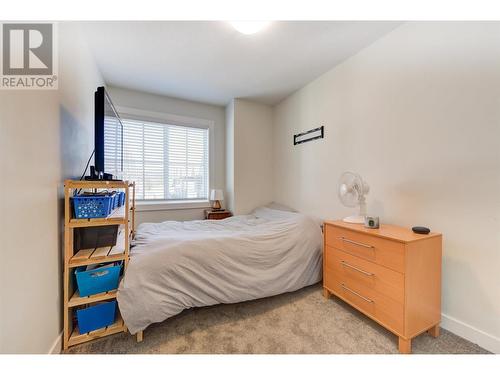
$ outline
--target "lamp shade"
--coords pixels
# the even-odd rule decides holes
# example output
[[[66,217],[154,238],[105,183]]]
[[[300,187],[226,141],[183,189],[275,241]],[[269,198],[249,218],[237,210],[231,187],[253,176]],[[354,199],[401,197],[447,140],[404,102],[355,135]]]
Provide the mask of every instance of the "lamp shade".
[[[210,200],[214,201],[218,200],[220,201],[224,199],[223,192],[222,190],[218,189],[213,189],[212,191],[211,189]]]

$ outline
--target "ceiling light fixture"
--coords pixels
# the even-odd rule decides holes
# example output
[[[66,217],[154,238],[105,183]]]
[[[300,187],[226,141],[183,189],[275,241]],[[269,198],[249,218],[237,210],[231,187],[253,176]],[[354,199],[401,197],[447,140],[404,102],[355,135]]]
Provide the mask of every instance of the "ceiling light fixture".
[[[235,29],[241,33],[248,35],[254,34],[262,30],[267,27],[270,23],[269,21],[229,21],[229,22]]]

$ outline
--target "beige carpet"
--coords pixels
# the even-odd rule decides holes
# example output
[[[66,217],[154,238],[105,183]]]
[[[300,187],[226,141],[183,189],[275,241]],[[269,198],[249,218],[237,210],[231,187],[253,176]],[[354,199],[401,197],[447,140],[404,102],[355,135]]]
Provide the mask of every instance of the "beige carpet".
[[[322,295],[322,289],[319,284],[295,292],[259,300],[230,305],[220,305],[188,310],[159,324],[152,325],[145,330],[143,343],[136,343],[135,337],[124,333],[111,336],[71,348],[66,352],[71,353],[256,353],[260,354],[287,353],[397,353],[397,337],[336,298],[326,300]],[[413,353],[488,353],[486,350],[445,330],[441,330],[441,335],[436,339],[425,333],[413,340]]]

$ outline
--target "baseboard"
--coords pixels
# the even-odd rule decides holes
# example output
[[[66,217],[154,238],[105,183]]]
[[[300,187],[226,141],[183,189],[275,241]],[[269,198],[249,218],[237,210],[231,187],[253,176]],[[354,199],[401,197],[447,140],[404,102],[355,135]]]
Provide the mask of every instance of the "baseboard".
[[[494,353],[500,354],[500,338],[496,337],[474,327],[457,319],[451,317],[445,314],[442,314],[441,327],[480,346],[485,349]]]
[[[62,339],[63,333],[61,332],[57,337],[54,342],[49,351],[48,354],[60,354],[62,351]]]

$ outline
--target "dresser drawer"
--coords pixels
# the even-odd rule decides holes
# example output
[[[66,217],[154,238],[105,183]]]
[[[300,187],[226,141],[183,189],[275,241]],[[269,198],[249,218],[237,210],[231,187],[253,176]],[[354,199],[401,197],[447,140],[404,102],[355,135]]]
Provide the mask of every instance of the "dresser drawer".
[[[337,275],[350,284],[355,285],[360,285],[364,287],[371,288],[387,297],[391,298],[400,303],[404,303],[404,275],[400,273],[372,262],[363,259],[337,249],[327,246],[325,252],[325,272]]]
[[[352,230],[341,228],[331,225],[326,225],[325,236],[326,245],[336,248],[353,255],[376,263],[402,273],[404,273],[404,261],[405,247],[404,243],[379,237],[372,235],[356,232]]]
[[[358,284],[352,283],[347,279],[330,272],[326,272],[325,278],[324,282],[327,288],[335,294],[365,314],[374,319],[397,334],[404,335],[404,305],[376,291],[375,289]]]

